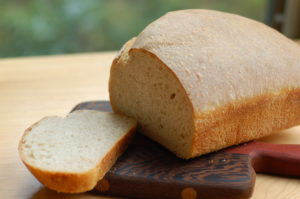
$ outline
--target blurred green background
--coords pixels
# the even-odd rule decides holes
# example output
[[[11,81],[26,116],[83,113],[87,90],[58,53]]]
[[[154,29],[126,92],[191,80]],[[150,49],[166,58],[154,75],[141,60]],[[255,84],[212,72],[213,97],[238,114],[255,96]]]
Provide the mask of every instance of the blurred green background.
[[[166,1],[157,0],[85,0],[0,0],[0,57],[8,57],[42,55],[102,51],[118,50],[124,42],[136,35],[148,24],[169,11],[181,9],[194,8],[202,8],[218,10],[239,14],[256,20],[263,21],[265,16],[266,5],[266,0],[164,0]]]

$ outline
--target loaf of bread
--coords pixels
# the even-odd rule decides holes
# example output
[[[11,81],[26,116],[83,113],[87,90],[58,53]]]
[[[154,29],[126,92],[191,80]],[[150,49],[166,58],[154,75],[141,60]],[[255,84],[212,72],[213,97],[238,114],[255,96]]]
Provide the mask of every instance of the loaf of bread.
[[[66,118],[54,117],[47,117],[38,122],[26,130],[19,144],[19,150],[20,156],[26,166],[39,181],[47,187],[59,192],[72,193],[77,193],[87,191],[93,189],[97,183],[111,167],[119,156],[122,154],[134,134],[136,126],[136,120],[131,118],[110,113],[88,110],[80,110],[69,114]]]
[[[115,112],[124,114],[137,118],[139,131],[161,144],[173,152],[179,157],[187,159],[251,140],[259,138],[300,123],[300,50],[298,45],[275,30],[261,23],[236,15],[207,10],[182,10],[168,13],[149,25],[136,37],[127,42],[112,63],[109,85],[110,101]]]

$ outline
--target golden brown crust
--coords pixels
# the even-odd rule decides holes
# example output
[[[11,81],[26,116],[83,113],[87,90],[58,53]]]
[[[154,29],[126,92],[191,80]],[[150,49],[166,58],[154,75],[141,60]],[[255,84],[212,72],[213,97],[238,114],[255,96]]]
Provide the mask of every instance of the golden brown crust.
[[[44,185],[49,188],[58,192],[71,193],[78,193],[90,190],[92,189],[94,184],[95,178],[96,169],[89,170],[88,172],[78,174],[74,173],[54,172],[49,171],[45,171],[28,164],[27,163],[23,161],[26,166],[30,171],[36,178],[38,180]]]
[[[37,179],[43,184],[47,187],[58,192],[71,193],[78,193],[87,191],[91,190],[95,187],[97,183],[113,165],[120,155],[124,152],[134,135],[136,129],[136,125],[132,127],[128,133],[122,137],[98,164],[95,168],[83,173],[77,173],[55,172],[42,170],[26,163],[25,159],[22,154],[21,143],[24,137],[33,127],[39,123],[42,119],[27,129],[22,137],[21,141],[19,145],[19,150],[20,156],[23,162],[26,166]]]
[[[217,109],[206,114],[200,114],[195,117],[195,125],[196,129],[192,145],[193,149],[189,158],[194,157],[230,146],[266,136],[279,131],[283,129],[291,127],[300,123],[300,88],[296,89],[283,89],[280,93],[274,94],[269,94],[235,102],[224,107]]]
[[[119,140],[111,150],[102,160],[99,166],[98,170],[100,171],[98,176],[98,180],[102,178],[105,174],[113,165],[116,161],[120,155],[121,156],[128,146],[128,145],[133,138],[136,130],[136,125],[120,140]]]

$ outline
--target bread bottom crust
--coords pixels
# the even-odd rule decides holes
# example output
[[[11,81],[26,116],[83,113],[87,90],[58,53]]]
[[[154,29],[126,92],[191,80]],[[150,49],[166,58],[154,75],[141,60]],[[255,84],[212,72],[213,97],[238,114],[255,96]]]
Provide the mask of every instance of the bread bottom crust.
[[[215,110],[208,113],[195,115],[195,131],[193,139],[191,155],[188,158],[194,157],[245,142],[263,137],[287,128],[300,124],[300,88],[294,89],[284,89],[280,92],[276,94],[272,93],[254,97],[249,99],[237,101],[226,106]]]

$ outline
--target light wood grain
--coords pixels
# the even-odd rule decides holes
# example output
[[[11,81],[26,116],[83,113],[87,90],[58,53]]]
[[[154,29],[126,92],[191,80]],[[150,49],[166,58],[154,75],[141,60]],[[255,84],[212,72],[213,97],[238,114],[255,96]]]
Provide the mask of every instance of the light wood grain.
[[[0,198],[18,199],[22,198],[31,199],[48,199],[52,198],[65,199],[79,199],[108,198],[95,193],[88,193],[76,195],[60,194],[56,193],[45,188],[31,175],[21,162],[18,156],[17,149],[19,139],[25,129],[36,121],[45,116],[52,115],[58,115],[62,116],[69,112],[76,104],[83,101],[92,100],[108,99],[108,91],[107,87],[109,72],[109,67],[116,52],[109,52],[107,53],[101,53],[83,54],[59,56],[34,57],[11,59],[4,59],[0,60],[0,142]],[[296,179],[258,174],[255,190],[252,199],[293,199],[300,198],[300,180]],[[296,127],[264,139],[263,141],[274,143],[289,143],[300,144],[300,127]]]

